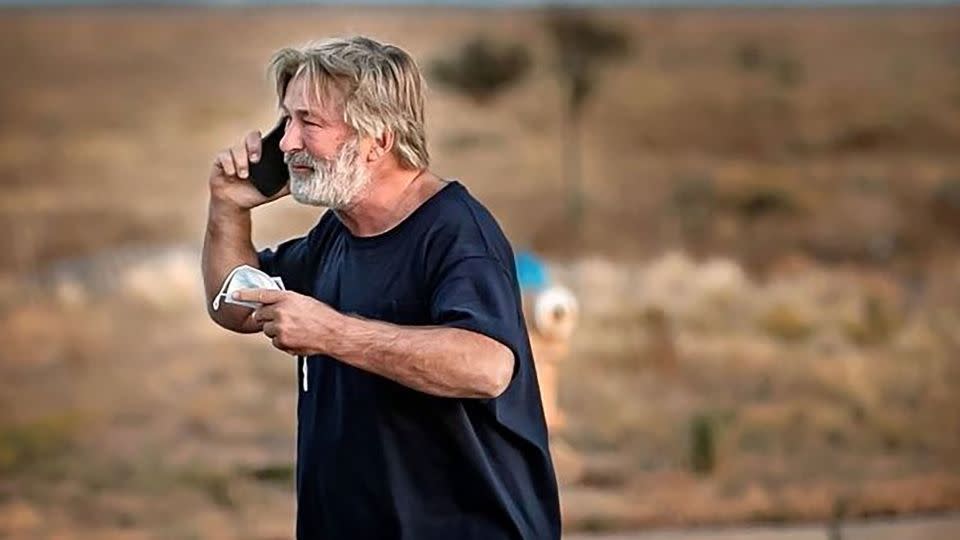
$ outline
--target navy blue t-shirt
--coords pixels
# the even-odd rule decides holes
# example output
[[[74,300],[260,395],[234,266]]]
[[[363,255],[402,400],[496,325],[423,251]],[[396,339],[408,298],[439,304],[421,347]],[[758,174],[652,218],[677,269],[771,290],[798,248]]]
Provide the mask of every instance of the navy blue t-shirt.
[[[327,212],[307,235],[259,253],[260,268],[271,275],[280,275],[289,290],[317,298],[343,313],[409,326],[438,325],[478,332],[507,345],[516,356],[513,377],[505,392],[495,399],[461,399],[432,396],[325,356],[308,356],[305,392],[302,365],[298,367],[297,539],[375,539],[444,540],[559,539],[560,519],[557,486],[548,448],[548,436],[524,318],[511,247],[491,214],[458,182],[449,183],[390,231],[373,237],[354,237],[332,212]]]

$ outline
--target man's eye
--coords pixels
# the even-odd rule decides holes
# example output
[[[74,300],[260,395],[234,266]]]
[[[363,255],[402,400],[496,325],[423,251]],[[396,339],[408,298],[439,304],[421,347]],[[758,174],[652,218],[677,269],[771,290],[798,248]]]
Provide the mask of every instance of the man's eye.
[[[322,124],[308,120],[304,120],[304,124],[310,126],[318,127],[322,127]]]

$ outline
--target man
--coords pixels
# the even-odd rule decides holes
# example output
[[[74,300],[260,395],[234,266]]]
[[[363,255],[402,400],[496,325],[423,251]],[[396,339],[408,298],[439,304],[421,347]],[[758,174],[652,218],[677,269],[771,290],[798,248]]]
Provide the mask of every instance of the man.
[[[288,187],[272,198],[263,197],[249,181],[249,163],[260,159],[260,134],[255,132],[217,156],[209,179],[210,205],[202,262],[208,305],[232,268],[245,263],[282,278],[289,291],[246,290],[236,298],[262,304],[256,310],[227,304],[210,314],[217,323],[239,333],[263,332],[279,350],[298,356],[297,537],[301,539],[552,539],[560,537],[558,494],[538,387],[522,313],[511,247],[491,214],[457,182],[446,182],[429,171],[424,129],[422,77],[413,59],[402,49],[357,36],[277,52],[271,66],[287,128],[280,144],[291,175]],[[256,253],[251,242],[251,209],[291,193],[299,203],[331,208],[307,235]]]

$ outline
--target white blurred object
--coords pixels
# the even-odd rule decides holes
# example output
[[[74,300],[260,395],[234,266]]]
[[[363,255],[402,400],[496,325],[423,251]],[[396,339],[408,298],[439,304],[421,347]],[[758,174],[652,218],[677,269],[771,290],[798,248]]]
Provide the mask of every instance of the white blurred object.
[[[567,289],[561,286],[552,286],[538,294],[534,302],[534,327],[542,335],[550,339],[564,339],[570,336],[575,326],[579,310],[578,302],[572,293]]]
[[[229,303],[248,307],[256,309],[260,307],[261,303],[241,301],[233,299],[233,294],[237,291],[245,289],[260,288],[278,290],[285,290],[284,285],[280,277],[272,277],[258,269],[247,265],[242,265],[233,269],[227,277],[218,295],[214,298],[212,306],[215,311],[219,309],[221,300]]]

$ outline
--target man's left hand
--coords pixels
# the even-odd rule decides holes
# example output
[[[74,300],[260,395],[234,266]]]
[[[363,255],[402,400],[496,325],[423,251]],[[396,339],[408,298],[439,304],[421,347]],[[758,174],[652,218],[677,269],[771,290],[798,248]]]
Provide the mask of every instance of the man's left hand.
[[[326,346],[337,333],[336,329],[343,316],[332,308],[316,299],[290,291],[281,291],[269,289],[246,289],[235,292],[234,299],[260,303],[261,307],[253,312],[252,317],[276,348],[293,355],[326,354]]]

